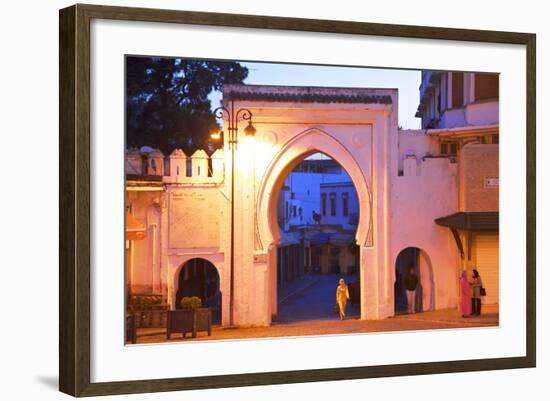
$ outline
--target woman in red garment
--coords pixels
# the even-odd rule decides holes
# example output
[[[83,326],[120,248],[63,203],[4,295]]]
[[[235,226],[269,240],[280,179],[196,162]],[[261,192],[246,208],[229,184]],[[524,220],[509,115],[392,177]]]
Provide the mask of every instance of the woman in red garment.
[[[464,270],[461,275],[460,280],[460,288],[461,294],[460,307],[461,313],[463,318],[467,317],[471,315],[471,308],[472,304],[471,299],[471,291],[470,284],[467,277],[467,272]]]

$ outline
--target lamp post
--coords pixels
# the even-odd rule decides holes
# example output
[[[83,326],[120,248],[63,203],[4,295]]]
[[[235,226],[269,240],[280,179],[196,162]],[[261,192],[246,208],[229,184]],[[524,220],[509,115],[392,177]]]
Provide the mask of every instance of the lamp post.
[[[231,234],[230,249],[230,297],[229,301],[230,323],[230,327],[234,327],[234,267],[235,263],[234,250],[234,223],[235,207],[234,203],[235,159],[235,150],[238,144],[238,125],[239,121],[249,121],[244,130],[245,135],[251,137],[255,135],[256,130],[252,124],[252,114],[250,110],[245,108],[234,109],[234,101],[230,101],[229,108],[222,106],[215,109],[214,114],[216,118],[223,118],[227,121],[228,143],[231,153],[231,216],[230,230]],[[224,132],[220,131],[211,133],[210,138],[217,140],[224,144]]]

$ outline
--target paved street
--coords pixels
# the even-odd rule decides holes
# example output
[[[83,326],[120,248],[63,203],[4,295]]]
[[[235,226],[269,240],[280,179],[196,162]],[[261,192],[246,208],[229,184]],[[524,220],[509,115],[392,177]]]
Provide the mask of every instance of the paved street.
[[[205,333],[199,333],[198,337],[194,339],[188,337],[184,340],[175,334],[170,342],[187,341],[216,340],[243,339],[290,336],[364,333],[415,330],[425,330],[498,326],[498,313],[495,307],[486,307],[483,315],[479,317],[461,318],[457,310],[451,309],[408,315],[402,315],[381,320],[367,320],[351,319],[343,321],[335,320],[315,320],[291,323],[276,323],[269,327],[254,327],[231,329],[225,329],[219,326],[213,329],[212,336],[208,337]],[[164,329],[138,329],[138,343],[154,343],[167,341]]]
[[[336,288],[339,280],[342,276],[330,274],[324,275],[306,275],[302,280],[310,283],[301,291],[297,291],[292,295],[281,298],[279,295],[279,310],[277,322],[286,323],[315,320],[338,320],[339,316],[335,308],[336,303],[335,298]],[[351,318],[360,316],[359,305],[353,307],[348,301],[346,312],[347,317]],[[358,279],[352,276],[343,276],[347,284]]]
[[[381,320],[359,320],[359,307],[352,308],[348,306],[347,313],[348,319],[344,321],[338,321],[338,314],[334,311],[335,301],[335,291],[339,276],[331,275],[305,277],[294,284],[294,288],[288,288],[280,295],[279,316],[278,321],[273,323],[270,327],[246,327],[229,329],[220,327],[214,327],[210,338],[204,333],[199,333],[198,337],[194,339],[188,337],[184,340],[179,335],[173,335],[170,342],[187,341],[218,340],[313,335],[342,334],[415,330],[424,330],[497,326],[499,322],[498,307],[494,305],[484,307],[482,316],[476,317],[462,318],[456,309],[450,309],[406,315],[401,315]],[[138,329],[138,343],[148,343],[167,342],[165,329],[161,328]],[[352,277],[345,277],[347,283]]]

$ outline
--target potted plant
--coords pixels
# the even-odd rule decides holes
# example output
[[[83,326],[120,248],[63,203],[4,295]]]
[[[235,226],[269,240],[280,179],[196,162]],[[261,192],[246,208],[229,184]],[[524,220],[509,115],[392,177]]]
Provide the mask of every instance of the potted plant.
[[[134,294],[129,298],[127,312],[131,314],[135,314],[136,328],[165,327],[166,325],[166,311],[170,308],[161,294]]]
[[[181,332],[185,339],[187,333],[192,333],[192,338],[196,337],[198,331],[207,331],[209,336],[211,335],[212,312],[210,307],[203,308],[201,299],[197,297],[183,297],[180,303],[182,309],[170,311],[168,311],[167,326],[167,338],[170,339],[172,333]]]

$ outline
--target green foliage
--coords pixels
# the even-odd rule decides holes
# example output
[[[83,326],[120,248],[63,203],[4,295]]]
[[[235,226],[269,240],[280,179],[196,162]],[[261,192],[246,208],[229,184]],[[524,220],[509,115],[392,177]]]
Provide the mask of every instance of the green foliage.
[[[248,69],[235,62],[231,62],[155,57],[126,57],[126,107],[127,147],[140,147],[145,145],[160,149],[166,156],[175,148],[180,148],[190,155],[197,149],[214,150],[209,140],[209,131],[218,124],[211,110],[211,103],[207,96],[214,90],[222,90],[224,84],[242,83],[248,74]]]
[[[180,302],[182,309],[194,309],[202,307],[202,300],[198,297],[195,296],[191,297],[183,297]]]

